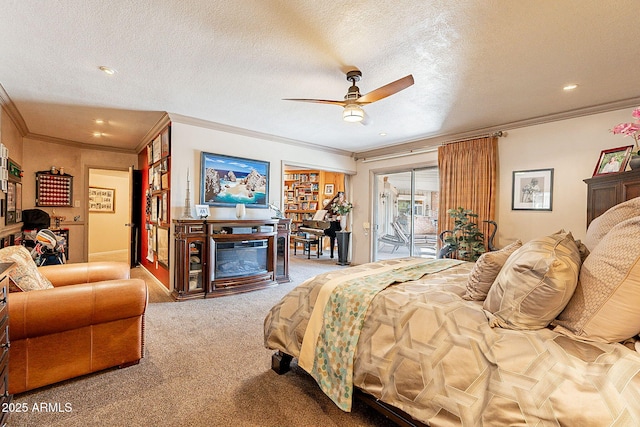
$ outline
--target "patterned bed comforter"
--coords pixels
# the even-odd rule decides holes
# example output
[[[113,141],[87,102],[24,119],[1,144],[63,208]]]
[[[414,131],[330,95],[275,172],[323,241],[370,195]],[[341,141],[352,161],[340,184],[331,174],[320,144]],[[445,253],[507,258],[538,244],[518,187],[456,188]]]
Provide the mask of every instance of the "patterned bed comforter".
[[[394,284],[379,292],[369,306],[355,352],[353,367],[353,385],[404,411],[417,420],[433,426],[463,425],[468,426],[492,425],[551,426],[640,426],[640,355],[620,344],[605,344],[579,341],[546,329],[534,331],[516,331],[490,327],[487,314],[479,303],[461,299],[472,264],[465,263],[415,280]],[[299,357],[306,328],[322,285],[348,272],[373,271],[391,265],[401,265],[405,260],[389,260],[321,274],[296,287],[271,309],[265,320],[265,346]]]

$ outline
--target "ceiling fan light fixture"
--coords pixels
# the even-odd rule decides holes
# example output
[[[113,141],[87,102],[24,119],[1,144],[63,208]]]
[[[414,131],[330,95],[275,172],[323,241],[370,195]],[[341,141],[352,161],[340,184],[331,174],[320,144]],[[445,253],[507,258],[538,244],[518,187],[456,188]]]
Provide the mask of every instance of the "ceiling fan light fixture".
[[[343,116],[343,120],[349,122],[361,122],[364,118],[364,111],[359,105],[355,104],[349,104],[344,107]]]

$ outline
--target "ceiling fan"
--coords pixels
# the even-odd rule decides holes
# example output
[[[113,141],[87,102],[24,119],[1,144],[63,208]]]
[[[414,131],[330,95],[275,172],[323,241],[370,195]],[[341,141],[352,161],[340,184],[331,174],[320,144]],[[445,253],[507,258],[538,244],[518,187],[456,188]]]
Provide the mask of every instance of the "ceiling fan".
[[[414,80],[411,74],[374,90],[364,95],[360,95],[359,89],[356,84],[362,76],[361,70],[351,70],[346,73],[346,79],[352,83],[347,93],[342,101],[336,100],[308,99],[284,99],[286,100],[308,102],[338,105],[344,107],[343,116],[343,120],[350,122],[361,122],[364,118],[364,111],[360,106],[375,102],[401,91],[414,84]]]

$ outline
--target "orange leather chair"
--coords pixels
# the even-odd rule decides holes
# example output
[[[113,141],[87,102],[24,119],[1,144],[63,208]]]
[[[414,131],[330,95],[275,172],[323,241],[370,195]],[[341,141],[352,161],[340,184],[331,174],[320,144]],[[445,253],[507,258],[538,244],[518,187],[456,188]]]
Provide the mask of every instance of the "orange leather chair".
[[[15,394],[112,367],[124,367],[139,363],[144,351],[144,316],[148,299],[146,283],[140,279],[130,279],[130,269],[126,263],[112,262],[95,262],[46,266],[37,269],[52,282],[55,288],[35,291],[10,293],[8,298],[10,347],[9,354],[9,393]]]

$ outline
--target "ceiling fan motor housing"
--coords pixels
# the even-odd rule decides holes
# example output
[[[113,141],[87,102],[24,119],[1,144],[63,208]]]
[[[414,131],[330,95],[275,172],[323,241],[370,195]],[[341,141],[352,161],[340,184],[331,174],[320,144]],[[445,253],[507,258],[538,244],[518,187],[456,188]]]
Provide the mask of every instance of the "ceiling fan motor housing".
[[[359,70],[350,70],[352,71],[348,71],[346,75],[347,80],[352,82],[354,84],[359,81],[362,75],[361,71]]]
[[[348,88],[348,92],[344,98],[346,100],[357,100],[360,96],[359,88],[356,86],[356,82],[358,82],[362,75],[361,71],[357,70],[352,70],[347,73],[347,80],[353,84]]]

